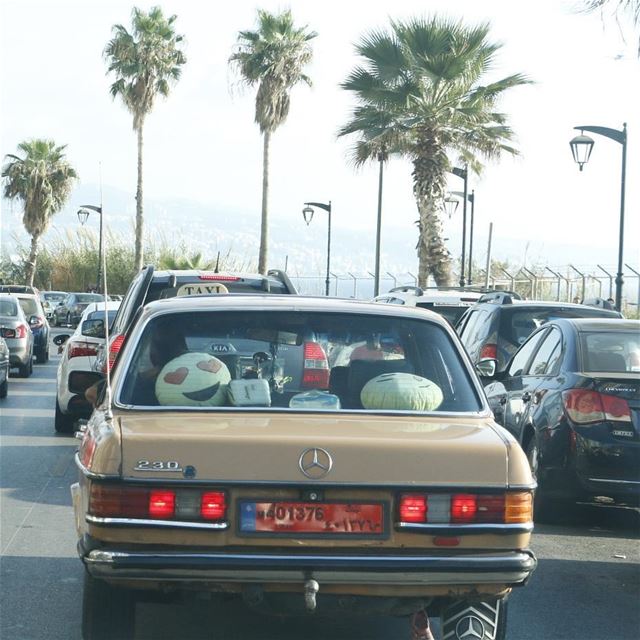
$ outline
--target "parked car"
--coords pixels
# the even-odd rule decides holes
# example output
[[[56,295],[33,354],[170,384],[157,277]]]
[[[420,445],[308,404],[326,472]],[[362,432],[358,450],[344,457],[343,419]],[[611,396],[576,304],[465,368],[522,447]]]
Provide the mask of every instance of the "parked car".
[[[55,307],[66,298],[68,292],[58,291],[44,291],[40,293],[40,298],[47,320],[51,320],[52,318]]]
[[[0,398],[5,398],[8,393],[10,362],[10,353],[9,348],[4,338],[0,336]]]
[[[17,298],[12,294],[0,293],[0,335],[5,341],[9,349],[10,355],[9,359],[11,368],[18,367],[20,377],[29,377],[33,370],[34,337],[27,320]]]
[[[269,270],[267,275],[240,273],[220,273],[212,271],[192,270],[156,270],[153,265],[147,265],[137,274],[127,290],[115,321],[109,346],[105,345],[100,349],[96,363],[96,370],[105,372],[107,365],[112,367],[125,336],[141,307],[154,300],[175,297],[232,293],[271,294],[296,294],[297,291],[285,272],[278,270]]]
[[[72,486],[79,555],[84,564],[83,632],[85,640],[133,638],[136,602],[143,590],[159,590],[164,596],[194,590],[243,594],[248,605],[281,613],[353,612],[407,615],[425,608],[441,618],[445,638],[460,638],[461,621],[480,630],[477,640],[507,638],[505,600],[512,587],[523,585],[537,564],[529,548],[534,484],[525,455],[512,436],[493,421],[484,393],[454,332],[443,318],[414,309],[331,299],[282,296],[203,296],[155,301],[142,308],[123,345],[112,378],[112,395],[103,391],[84,432],[77,457],[80,481]],[[241,341],[254,341],[257,361],[290,349],[279,386],[270,384],[270,372],[233,366],[218,349],[222,335],[230,347]],[[309,389],[288,391],[286,379],[302,367]],[[74,375],[69,385],[79,393],[100,375]]]
[[[380,303],[414,306],[418,308],[430,310],[440,314],[453,326],[467,309],[481,298],[484,293],[458,288],[425,289],[415,286],[406,285],[393,288],[387,293],[375,297],[373,301]]]
[[[54,309],[52,320],[52,326],[58,326],[65,325],[73,327],[77,326],[84,310],[89,303],[104,301],[104,295],[93,293],[68,293],[64,300],[57,305]]]
[[[39,290],[35,287],[29,285],[15,284],[0,284],[0,293],[24,293],[36,295],[39,295]]]
[[[37,363],[46,363],[49,359],[49,345],[50,327],[38,295],[26,293],[15,293],[14,295],[18,300],[27,319],[34,338],[34,353]]]
[[[538,519],[552,519],[566,510],[567,504],[577,501],[640,505],[640,322],[621,319],[560,319],[550,321],[531,335],[515,354],[505,371],[497,374],[485,390],[497,421],[506,427],[525,449],[538,484],[535,497],[535,512]]]
[[[474,365],[484,359],[492,359],[496,361],[496,371],[503,371],[516,350],[521,346],[531,333],[545,323],[558,318],[620,318],[621,314],[615,311],[579,304],[556,302],[518,300],[508,293],[495,292],[486,294],[472,307],[467,310],[457,324],[456,329]]]
[[[78,395],[70,392],[68,382],[71,372],[78,371],[91,371],[97,354],[97,347],[105,341],[105,302],[94,303],[89,304],[85,309],[74,334],[60,334],[53,340],[63,349],[57,371],[57,383],[54,428],[57,432],[68,433],[73,431],[75,423],[78,418],[89,418],[92,408],[85,399],[83,394]],[[107,301],[107,309],[108,325],[112,324],[121,302]]]

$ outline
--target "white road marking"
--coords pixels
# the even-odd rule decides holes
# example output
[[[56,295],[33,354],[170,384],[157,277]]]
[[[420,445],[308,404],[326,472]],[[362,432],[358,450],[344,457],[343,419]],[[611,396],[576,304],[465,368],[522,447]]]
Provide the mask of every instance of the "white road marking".
[[[56,391],[50,391],[28,390],[29,391],[21,390],[14,390],[11,385],[9,392],[10,396],[28,396],[32,397],[36,396],[41,397],[56,397]]]
[[[55,414],[55,410],[41,409],[13,408],[0,408],[0,417],[14,417],[21,418],[19,417],[30,418],[52,418]]]

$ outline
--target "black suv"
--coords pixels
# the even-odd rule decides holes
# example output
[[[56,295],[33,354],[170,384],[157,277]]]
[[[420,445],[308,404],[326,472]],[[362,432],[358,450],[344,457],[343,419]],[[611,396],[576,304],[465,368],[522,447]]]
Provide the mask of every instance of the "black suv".
[[[619,312],[580,304],[556,302],[516,300],[509,294],[496,292],[484,295],[476,304],[467,310],[456,325],[456,330],[474,365],[483,360],[495,360],[497,372],[505,370],[512,356],[533,331],[548,321],[560,318],[601,318],[622,317]]]
[[[148,264],[135,276],[124,297],[112,326],[108,351],[108,363],[112,366],[128,331],[133,323],[137,313],[143,306],[152,301],[179,296],[235,293],[248,294],[298,294],[285,272],[278,270],[269,270],[267,275],[239,273],[220,273],[213,271],[189,270],[155,270],[154,266]],[[95,370],[106,372],[107,356],[106,346],[98,350]]]

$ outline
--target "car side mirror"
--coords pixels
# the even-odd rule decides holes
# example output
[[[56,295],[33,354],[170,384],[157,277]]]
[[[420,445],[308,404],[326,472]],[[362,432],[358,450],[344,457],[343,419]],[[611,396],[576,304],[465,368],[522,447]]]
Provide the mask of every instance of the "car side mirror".
[[[495,377],[496,373],[497,365],[497,360],[493,359],[483,359],[478,362],[475,367],[476,371],[480,377],[487,378],[491,378]]]
[[[61,346],[65,344],[65,342],[69,339],[70,335],[68,334],[59,334],[52,339],[53,343],[57,346]]]
[[[71,393],[80,395],[84,395],[85,391],[96,383],[104,378],[103,374],[91,371],[74,371],[69,374],[69,382],[68,386]]]
[[[101,319],[92,319],[90,320],[86,320],[82,323],[81,330],[81,334],[88,337],[98,338],[105,339],[105,330],[104,321]]]
[[[29,324],[31,325],[35,325],[39,324],[40,320],[38,316],[36,315],[31,315],[29,318]]]

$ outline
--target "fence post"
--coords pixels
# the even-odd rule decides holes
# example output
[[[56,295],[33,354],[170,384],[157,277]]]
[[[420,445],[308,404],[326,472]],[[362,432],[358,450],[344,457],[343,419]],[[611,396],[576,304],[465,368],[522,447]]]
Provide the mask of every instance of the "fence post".
[[[640,316],[640,272],[639,272],[630,266],[629,264],[625,263],[625,265],[630,271],[636,275],[638,282],[637,295],[636,304],[636,308],[639,313],[639,318]]]
[[[538,280],[538,276],[527,268],[523,266],[522,269],[524,271],[532,276],[533,280],[531,295],[532,295],[532,299],[537,299],[538,288],[537,284]]]
[[[585,274],[581,272],[576,268],[573,265],[569,264],[568,267],[574,270],[580,277],[582,281],[581,296],[581,302],[583,302],[585,298],[586,283],[586,279]]]
[[[501,271],[510,279],[511,283],[510,289],[511,291],[515,291],[515,277],[508,273],[504,268],[500,267],[498,267],[500,271]]]
[[[609,280],[609,298],[613,298],[613,275],[607,271],[600,265],[598,263],[597,268],[598,268],[606,274]]]
[[[386,272],[387,275],[392,279],[394,289],[397,285],[397,279],[394,275],[389,272]]]
[[[353,298],[357,298],[357,278],[352,273],[348,272],[347,272],[350,277],[353,278],[354,282],[353,294]]]

